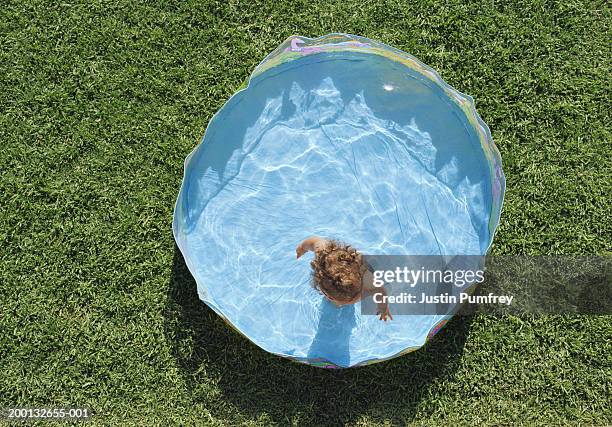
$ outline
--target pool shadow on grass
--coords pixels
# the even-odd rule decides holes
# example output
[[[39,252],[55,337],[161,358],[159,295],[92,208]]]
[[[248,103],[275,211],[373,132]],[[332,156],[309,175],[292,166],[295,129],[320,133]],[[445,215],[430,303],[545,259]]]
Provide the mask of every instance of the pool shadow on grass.
[[[327,370],[300,364],[267,353],[233,330],[198,298],[195,281],[191,275],[176,245],[166,311],[165,332],[194,404],[203,403],[214,417],[239,421],[237,413],[244,419],[265,419],[278,424],[289,424],[326,426],[353,423],[366,416],[373,420],[403,424],[414,419],[419,403],[429,394],[431,383],[452,377],[458,366],[469,331],[472,316],[456,317],[429,343],[422,349],[399,358],[369,366],[342,370]],[[427,408],[419,408],[420,416],[427,412]]]

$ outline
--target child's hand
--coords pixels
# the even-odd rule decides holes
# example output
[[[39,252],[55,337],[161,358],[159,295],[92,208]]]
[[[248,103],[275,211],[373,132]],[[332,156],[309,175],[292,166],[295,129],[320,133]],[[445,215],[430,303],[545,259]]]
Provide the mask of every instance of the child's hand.
[[[321,238],[317,236],[311,236],[303,241],[297,246],[296,251],[296,258],[299,258],[307,252],[310,251],[314,251],[318,250],[324,246],[327,242],[326,240]]]
[[[393,318],[389,310],[389,307],[387,303],[380,303],[382,304],[378,304],[378,310],[376,314],[380,316],[379,320],[383,320],[386,322],[388,317],[390,321],[394,319]]]
[[[307,251],[304,244],[302,243],[296,247],[296,258],[298,259]]]

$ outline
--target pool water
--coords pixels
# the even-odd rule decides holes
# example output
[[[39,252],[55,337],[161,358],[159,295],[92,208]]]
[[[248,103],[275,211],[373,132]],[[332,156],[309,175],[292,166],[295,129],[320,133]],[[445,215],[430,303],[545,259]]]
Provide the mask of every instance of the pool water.
[[[407,348],[422,346],[432,328],[443,316],[398,316],[386,323],[373,316],[360,315],[360,304],[337,309],[310,286],[312,253],[296,260],[295,248],[306,236],[317,235],[346,241],[365,254],[424,255],[485,254],[491,239],[488,226],[491,209],[490,173],[477,134],[459,107],[450,101],[442,89],[415,71],[382,56],[350,52],[337,52],[307,57],[277,67],[252,79],[248,88],[233,96],[209,125],[204,141],[190,157],[177,210],[181,213],[174,231],[196,281],[200,297],[258,345],[269,351],[299,359],[323,359],[343,368],[370,360],[389,357]]]

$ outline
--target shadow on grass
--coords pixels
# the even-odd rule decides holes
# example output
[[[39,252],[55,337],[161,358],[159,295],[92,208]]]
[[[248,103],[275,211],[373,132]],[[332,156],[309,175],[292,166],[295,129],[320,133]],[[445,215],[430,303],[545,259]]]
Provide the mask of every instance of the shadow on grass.
[[[365,367],[340,370],[326,370],[296,363],[265,352],[233,330],[198,298],[195,281],[188,270],[176,245],[166,313],[166,335],[186,382],[194,404],[203,404],[212,415],[223,419],[260,418],[280,424],[335,425],[355,422],[367,415],[371,420],[405,423],[414,418],[420,402],[427,396],[429,387],[432,383],[452,376],[458,366],[472,317],[456,317],[423,349],[392,360]],[[425,415],[426,408],[421,408],[419,416]]]

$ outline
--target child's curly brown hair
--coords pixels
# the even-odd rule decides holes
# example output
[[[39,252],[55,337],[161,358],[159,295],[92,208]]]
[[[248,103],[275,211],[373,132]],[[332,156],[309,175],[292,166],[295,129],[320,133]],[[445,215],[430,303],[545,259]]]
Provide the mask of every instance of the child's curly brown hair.
[[[364,269],[364,264],[361,255],[353,248],[349,245],[333,240],[327,243],[324,248],[315,252],[315,257],[311,262],[311,266],[313,270],[312,282],[315,289],[319,290],[327,296],[337,301],[346,302],[353,300],[361,292]]]

